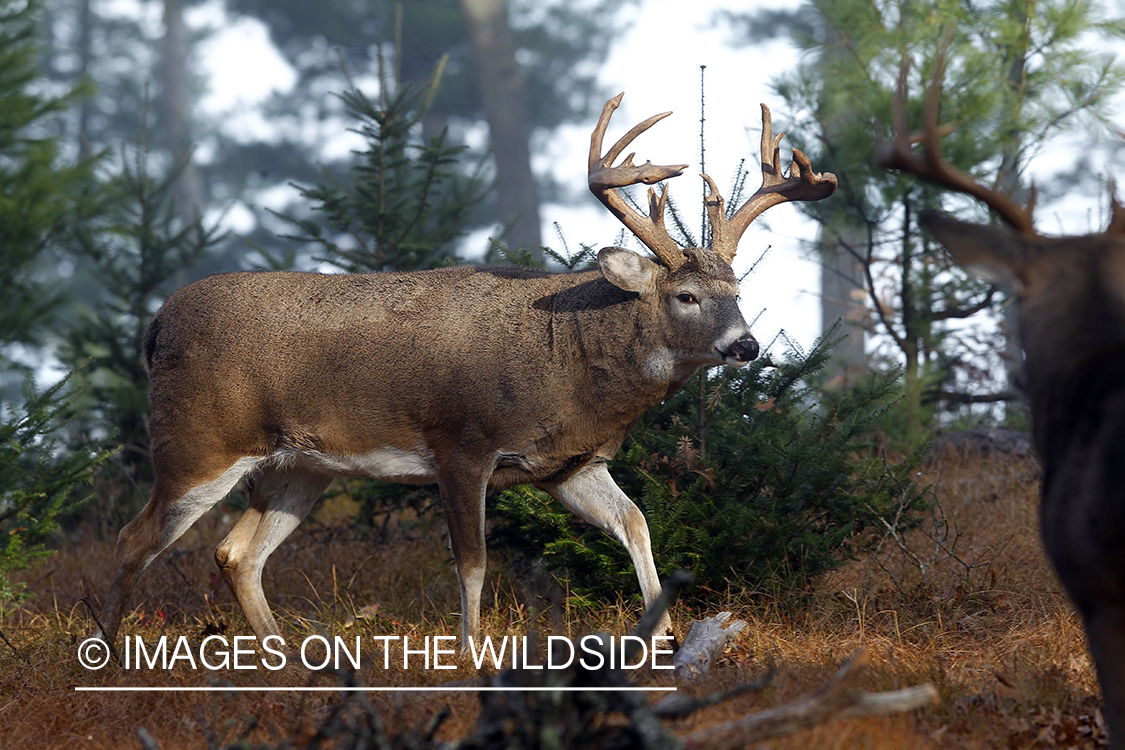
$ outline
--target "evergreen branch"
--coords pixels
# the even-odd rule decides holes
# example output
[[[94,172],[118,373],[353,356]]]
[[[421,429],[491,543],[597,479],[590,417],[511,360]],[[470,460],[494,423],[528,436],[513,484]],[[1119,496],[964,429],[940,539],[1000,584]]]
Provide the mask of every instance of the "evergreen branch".
[[[932,314],[931,319],[934,321],[940,321],[952,319],[962,319],[970,317],[975,314],[991,307],[997,288],[995,285],[990,285],[986,291],[985,296],[977,302],[969,306],[961,307],[947,308]]]

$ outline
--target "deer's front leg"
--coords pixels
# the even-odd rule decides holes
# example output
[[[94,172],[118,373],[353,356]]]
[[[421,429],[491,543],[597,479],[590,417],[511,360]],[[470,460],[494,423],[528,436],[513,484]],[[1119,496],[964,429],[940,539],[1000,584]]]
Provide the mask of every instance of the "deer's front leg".
[[[1125,523],[1125,492],[1117,475],[1120,466],[1125,429],[1093,430],[1090,425],[1125,424],[1125,404],[1115,409],[1106,404],[1074,430],[1087,440],[1075,440],[1047,461],[1047,481],[1043,490],[1041,510],[1043,542],[1057,573],[1082,618],[1100,684],[1112,749],[1125,750],[1125,542],[1121,531]]]
[[[462,652],[468,652],[469,637],[479,642],[480,630],[479,625],[481,594],[483,587],[486,565],[485,526],[484,502],[487,479],[480,471],[459,467],[441,474],[439,488],[460,586],[462,614]]]
[[[540,486],[575,514],[618,539],[627,550],[636,570],[646,609],[653,605],[660,593],[661,587],[652,552],[648,526],[643,514],[632,501],[616,484],[610,475],[606,464],[599,461],[586,466],[566,480],[556,484],[544,484]],[[672,634],[670,617],[666,611],[654,631],[655,635]]]

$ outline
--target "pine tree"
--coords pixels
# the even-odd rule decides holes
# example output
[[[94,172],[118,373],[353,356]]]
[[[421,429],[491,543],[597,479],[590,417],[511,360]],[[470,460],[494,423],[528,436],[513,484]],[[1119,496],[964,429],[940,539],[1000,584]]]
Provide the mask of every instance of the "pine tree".
[[[111,452],[99,443],[66,447],[60,433],[71,417],[80,391],[73,388],[69,377],[40,393],[30,377],[26,383],[23,402],[19,405],[5,407],[0,415],[0,615],[8,603],[30,596],[23,584],[11,580],[12,573],[31,568],[43,557],[51,553],[43,546],[49,535],[57,530],[59,514],[74,510],[86,500],[76,493],[78,487],[92,480],[98,467],[110,458]]]
[[[22,364],[8,357],[11,344],[40,344],[41,327],[59,300],[58,285],[48,283],[57,256],[51,256],[79,219],[92,214],[101,204],[102,194],[92,176],[93,161],[86,159],[67,164],[52,130],[56,117],[74,102],[81,92],[53,98],[42,94],[36,21],[40,10],[38,3],[0,0],[0,294],[5,299],[0,309],[0,348],[0,366],[9,377]],[[110,455],[98,443],[65,447],[60,432],[71,414],[77,393],[67,379],[40,393],[29,376],[21,397],[0,402],[0,610],[13,600],[26,596],[22,585],[12,581],[11,573],[29,568],[48,551],[42,549],[47,536],[57,528],[58,515],[77,504],[75,488],[92,477],[94,469]]]
[[[1125,66],[1095,42],[1100,38],[1121,39],[1125,21],[1106,17],[1098,3],[1046,0],[1034,4],[1005,0],[966,4],[840,0],[832,3],[810,3],[793,12],[794,41],[809,55],[795,72],[777,78],[776,89],[793,111],[794,133],[817,135],[795,144],[840,177],[840,188],[832,200],[798,207],[824,227],[827,242],[842,248],[862,266],[872,326],[882,342],[883,358],[903,365],[906,400],[904,424],[918,436],[939,409],[953,410],[965,403],[1015,399],[1013,391],[988,376],[1005,370],[998,356],[1005,348],[993,322],[1008,298],[1005,292],[965,275],[920,229],[916,220],[923,210],[944,207],[965,213],[980,209],[944,196],[940,189],[879,169],[874,160],[877,130],[889,137],[895,88],[904,60],[911,57],[908,85],[908,130],[921,129],[923,84],[932,78],[937,51],[944,42],[948,49],[941,118],[955,129],[941,141],[949,162],[1023,201],[1028,195],[1028,160],[1053,139],[1083,123],[1105,123],[1110,99],[1125,84]],[[1072,174],[1041,186],[1040,206],[1081,178],[1096,193],[1091,165],[1080,160]]]
[[[312,204],[315,220],[282,216],[300,232],[287,238],[317,245],[324,254],[317,258],[351,272],[425,269],[451,261],[455,242],[465,231],[473,210],[487,194],[479,168],[474,176],[466,177],[459,166],[465,147],[448,145],[446,130],[425,141],[415,135],[440,80],[441,65],[427,87],[393,86],[385,70],[381,74],[378,101],[373,101],[353,84],[340,96],[366,144],[344,180],[325,170],[323,179],[314,186],[301,188],[301,196]]]
[[[39,3],[0,0],[0,296],[5,302],[0,308],[0,368],[12,367],[12,360],[4,356],[4,348],[14,343],[35,344],[41,325],[59,301],[58,283],[51,283],[58,257],[49,255],[79,216],[95,212],[100,196],[92,178],[93,163],[89,158],[67,163],[53,131],[55,118],[86,92],[77,89],[63,96],[50,97],[41,93],[40,52],[36,24],[40,9]]]

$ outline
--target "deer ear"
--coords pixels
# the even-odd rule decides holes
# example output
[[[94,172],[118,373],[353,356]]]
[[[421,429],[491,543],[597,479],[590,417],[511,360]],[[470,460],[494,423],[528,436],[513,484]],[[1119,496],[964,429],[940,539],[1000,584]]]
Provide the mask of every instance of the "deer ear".
[[[957,263],[970,273],[993,283],[1013,284],[1019,289],[1023,282],[1023,272],[1028,259],[1028,247],[1019,236],[1004,228],[965,222],[940,212],[927,212],[920,217],[921,226],[931,233],[945,248]]]
[[[615,247],[606,247],[599,251],[598,260],[601,271],[607,280],[614,285],[626,291],[644,294],[655,287],[659,266],[651,260],[626,249]]]

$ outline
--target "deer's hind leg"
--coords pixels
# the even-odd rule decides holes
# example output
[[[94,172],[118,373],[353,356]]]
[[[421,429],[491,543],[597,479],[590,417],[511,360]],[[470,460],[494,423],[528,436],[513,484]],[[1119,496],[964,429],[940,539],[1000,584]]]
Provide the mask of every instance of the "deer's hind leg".
[[[176,472],[158,470],[150,500],[135,518],[121,530],[118,539],[113,583],[100,619],[103,629],[102,637],[109,643],[113,643],[132,592],[140,577],[157,555],[173,543],[203,514],[226,496],[247,472],[253,469],[262,458],[243,456],[213,461],[206,465],[201,461]]]
[[[266,559],[300,523],[332,480],[332,476],[298,466],[287,467],[267,466],[253,478],[249,494],[249,508],[216,550],[215,557],[224,578],[230,586],[259,641],[270,635],[281,635],[262,588],[261,577]]]
[[[1091,654],[1093,658],[1101,689],[1105,714],[1109,724],[1110,747],[1116,750],[1125,747],[1125,698],[1125,608],[1119,603],[1107,603],[1085,617],[1084,622]]]

